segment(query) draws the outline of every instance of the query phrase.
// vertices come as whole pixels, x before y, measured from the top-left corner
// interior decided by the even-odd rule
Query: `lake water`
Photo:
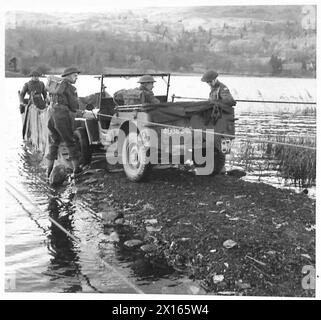
[[[127,284],[124,277],[145,293],[190,293],[188,280],[179,278],[170,270],[163,267],[152,269],[148,262],[139,256],[130,256],[114,245],[101,224],[86,205],[70,199],[71,189],[60,191],[51,189],[44,181],[44,170],[34,155],[25,147],[21,137],[22,126],[18,106],[17,92],[28,79],[7,78],[5,82],[4,128],[4,177],[6,190],[4,199],[5,225],[5,246],[6,290],[17,292],[83,292],[136,293],[135,289]],[[314,115],[302,116],[299,111],[307,106],[301,105],[286,105],[255,103],[238,103],[234,110],[238,119],[236,126],[236,135],[251,134],[278,134],[283,131],[293,135],[316,135],[316,119]],[[219,77],[229,87],[235,99],[298,101],[304,102],[316,101],[316,79],[262,78],[231,77]],[[170,96],[173,94],[184,97],[192,97],[207,98],[209,90],[208,86],[200,81],[200,76],[175,76],[171,78]],[[99,81],[92,76],[80,76],[76,85],[80,97],[100,91]],[[278,177],[276,172],[267,172],[258,174],[254,171],[245,178],[254,182],[259,179],[283,188],[283,181]],[[122,88],[137,86],[135,80],[115,79],[107,83],[107,90],[110,94]],[[63,224],[69,232],[80,239],[79,243],[74,242],[47,219],[49,215]],[[155,95],[164,93],[166,84],[160,79],[155,86]],[[54,206],[58,202],[63,205],[59,212],[54,210],[48,211],[48,204]],[[121,271],[122,276],[107,269],[104,261]],[[31,201],[25,200],[24,195]]]

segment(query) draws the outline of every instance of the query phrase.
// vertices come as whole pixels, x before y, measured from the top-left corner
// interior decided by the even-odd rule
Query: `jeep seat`
[[[98,119],[101,125],[102,129],[108,129],[111,120],[111,116],[115,113],[115,103],[111,97],[105,98],[102,97],[101,100],[100,107],[98,115]]]

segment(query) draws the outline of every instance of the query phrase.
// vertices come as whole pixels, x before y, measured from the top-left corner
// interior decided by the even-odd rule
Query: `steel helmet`
[[[68,67],[70,68],[66,68],[61,76],[62,77],[68,76],[69,75],[75,73],[79,74],[81,72],[78,68],[74,67]]]
[[[138,81],[138,83],[151,83],[155,82],[154,78],[150,75],[143,75]]]
[[[211,81],[216,79],[218,75],[218,73],[217,72],[213,70],[208,70],[210,71],[205,72],[201,79],[202,82],[211,82]]]

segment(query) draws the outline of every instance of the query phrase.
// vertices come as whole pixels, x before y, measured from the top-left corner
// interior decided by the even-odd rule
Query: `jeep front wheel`
[[[123,144],[122,151],[122,162],[125,173],[129,180],[136,182],[140,181],[145,178],[149,171],[151,167],[149,163],[149,148],[144,145],[141,137],[139,133],[130,132],[126,137]]]
[[[92,153],[85,128],[79,127],[74,132],[74,136],[77,148],[80,156],[79,161],[80,165],[85,165],[90,163],[92,158]]]

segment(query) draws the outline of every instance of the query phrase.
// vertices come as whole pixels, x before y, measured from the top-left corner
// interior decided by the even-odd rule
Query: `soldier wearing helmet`
[[[155,97],[153,92],[152,90],[154,86],[154,82],[156,82],[152,76],[150,75],[143,75],[138,81],[140,84],[139,90],[141,91],[141,103],[160,103],[160,101]]]
[[[217,79],[218,75],[217,71],[212,70],[208,70],[202,77],[200,81],[208,83],[211,89],[209,96],[209,100],[212,102],[220,102],[217,104],[223,104],[230,107],[235,106],[236,103],[229,90],[226,85],[222,83]]]
[[[47,96],[47,92],[46,92],[44,83],[38,79],[41,75],[41,73],[36,70],[34,70],[28,75],[32,78],[29,82],[25,83],[20,93],[20,102],[21,100],[20,108],[20,112],[23,113],[25,109],[25,105],[23,102],[26,94],[30,95],[29,96],[29,99],[32,99],[32,102],[40,109],[44,109],[45,107],[45,101]]]
[[[53,106],[51,114],[48,121],[49,137],[49,150],[47,156],[47,177],[49,177],[53,169],[54,163],[58,155],[58,149],[61,142],[65,142],[68,150],[69,156],[73,166],[73,172],[74,176],[78,174],[82,171],[79,164],[79,154],[73,133],[74,127],[74,119],[79,108],[78,95],[75,87],[72,85],[76,83],[80,71],[75,67],[70,67],[65,69],[61,77],[64,78],[61,85],[62,86],[61,93],[53,95]]]

